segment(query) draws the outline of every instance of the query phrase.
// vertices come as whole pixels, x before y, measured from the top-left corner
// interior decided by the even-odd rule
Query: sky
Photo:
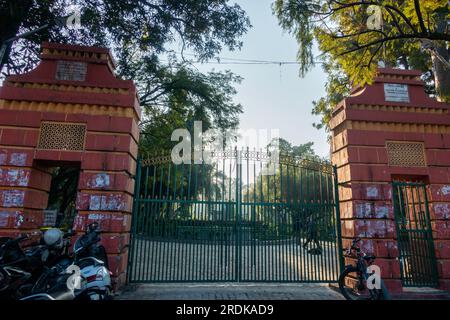
[[[228,69],[244,78],[241,84],[236,86],[238,92],[234,99],[243,105],[244,111],[240,118],[240,128],[244,130],[251,129],[279,129],[280,136],[295,145],[303,144],[310,141],[314,142],[314,150],[320,156],[329,157],[329,146],[327,142],[327,133],[323,130],[318,130],[311,125],[315,122],[320,122],[319,117],[311,115],[312,101],[317,100],[325,94],[326,75],[319,65],[308,73],[305,78],[299,78],[299,66],[294,64],[281,66],[277,65],[242,65],[196,64],[197,68],[204,73],[214,68],[216,71]],[[247,12],[253,26],[242,39],[244,45],[240,51],[232,52],[224,49],[219,55],[219,57],[258,60],[296,61],[297,43],[293,36],[283,31],[279,25],[277,19],[272,13],[271,4],[274,0],[235,0]]]

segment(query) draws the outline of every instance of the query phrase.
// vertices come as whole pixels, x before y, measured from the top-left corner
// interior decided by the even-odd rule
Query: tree
[[[47,40],[59,42],[68,42],[76,44],[106,46],[111,48],[118,62],[117,72],[119,77],[125,79],[132,79],[136,82],[144,113],[144,124],[148,127],[154,120],[148,117],[166,115],[173,109],[184,109],[179,114],[188,113],[185,109],[195,109],[193,116],[203,114],[203,120],[209,119],[209,124],[225,130],[238,124],[237,117],[241,107],[232,102],[233,89],[232,84],[241,80],[229,72],[203,75],[189,66],[185,61],[179,62],[170,46],[176,43],[182,43],[182,53],[188,47],[196,53],[199,60],[211,59],[225,46],[232,50],[239,49],[242,44],[239,39],[250,26],[248,18],[243,10],[236,4],[230,5],[228,0],[115,0],[111,1],[95,0],[86,0],[76,2],[81,10],[81,29],[62,28],[53,24],[47,29],[35,34],[28,38],[16,41],[5,56],[6,64],[3,74],[28,72],[37,63],[40,43]],[[67,5],[71,2],[64,0],[48,0],[38,1],[25,0],[0,2],[0,41],[2,42],[18,34],[35,29],[44,24],[53,21],[58,17],[67,14]],[[168,62],[160,60],[162,55],[167,55]]]
[[[42,41],[50,41],[76,44],[105,46],[110,48],[117,61],[117,77],[124,79],[132,79],[136,83],[143,113],[141,127],[142,137],[139,150],[168,150],[171,146],[170,138],[173,129],[188,126],[195,120],[203,121],[203,129],[216,128],[223,130],[237,127],[239,114],[242,110],[242,106],[231,101],[235,92],[234,85],[242,79],[230,72],[212,72],[202,75],[184,60],[183,54],[186,49],[191,49],[201,61],[212,58],[225,47],[231,50],[241,49],[242,44],[239,39],[251,25],[245,12],[236,4],[230,4],[228,0],[78,0],[81,16],[81,29],[63,28],[52,22],[57,18],[71,13],[68,6],[72,1],[64,0],[10,0],[0,2],[0,42],[4,44],[7,39],[50,23],[49,27],[24,39],[17,40],[8,49],[4,58],[5,66],[2,76],[26,72],[35,67],[39,59],[39,48]],[[60,169],[55,171],[54,197],[50,200],[64,209],[76,193],[77,180],[70,170]],[[181,62],[172,47],[181,42]]]
[[[398,1],[388,0],[359,1],[355,0],[275,0],[273,9],[282,28],[292,33],[296,38],[299,44],[298,59],[301,64],[301,76],[309,71],[316,62],[313,56],[313,45],[316,40],[322,53],[322,63],[329,76],[326,90],[329,95],[315,103],[313,113],[321,114],[323,118],[319,128],[328,122],[331,103],[336,103],[336,99],[348,93],[348,83],[355,85],[363,85],[371,83],[376,72],[378,62],[382,60],[389,66],[401,66],[405,68],[417,68],[423,71],[427,80],[432,80],[437,98],[442,101],[450,101],[449,53],[448,46],[450,35],[447,25],[449,10],[447,0],[402,0]]]

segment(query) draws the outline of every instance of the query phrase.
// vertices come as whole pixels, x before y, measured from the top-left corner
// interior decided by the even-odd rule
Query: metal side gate
[[[434,244],[432,234],[426,186],[423,182],[393,182],[393,200],[400,259],[400,267],[402,283],[404,287],[437,287],[439,283],[436,264]]]
[[[137,172],[129,261],[128,282],[222,282],[336,282],[342,266],[339,213],[339,205],[337,199],[336,169],[328,163],[317,162],[281,155],[277,164],[270,163],[268,153],[236,149],[211,155],[210,161],[199,164],[173,164],[169,156],[141,159]]]

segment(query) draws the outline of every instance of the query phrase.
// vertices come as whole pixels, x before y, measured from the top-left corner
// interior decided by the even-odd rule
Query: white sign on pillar
[[[389,102],[402,102],[409,103],[410,101],[409,93],[408,89],[408,85],[404,84],[394,84],[386,83],[385,85],[384,83],[385,100]]]

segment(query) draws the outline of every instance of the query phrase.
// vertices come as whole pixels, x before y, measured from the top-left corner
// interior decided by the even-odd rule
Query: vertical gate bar
[[[339,260],[339,275],[344,269],[344,261],[342,244],[341,227],[340,213],[339,196],[338,185],[339,187],[338,179],[338,175],[337,166],[335,165],[333,166],[334,184],[334,192],[335,216],[337,240],[337,244],[338,250],[337,257]]]
[[[392,184],[392,193],[394,212],[395,224],[397,232],[397,243],[400,259],[400,271],[401,279],[404,286],[406,283],[405,276],[403,251],[403,247],[401,239],[401,229],[399,223],[400,216],[401,212],[399,212],[401,205],[401,201],[399,189],[400,187],[398,183],[394,182]]]
[[[292,219],[291,215],[292,207],[292,199],[290,191],[291,191],[290,184],[290,171],[291,167],[287,163],[286,168],[286,209],[285,213],[286,221],[286,231],[288,240],[286,244],[287,252],[287,281],[292,281],[292,249],[292,238],[293,234],[292,231]]]
[[[413,285],[416,280],[415,281],[415,276],[411,269],[412,265],[412,258],[413,256],[412,251],[413,249],[411,245],[411,238],[413,235],[411,231],[413,231],[413,225],[411,219],[411,213],[410,200],[409,189],[407,185],[403,190],[404,194],[405,192],[405,197],[404,197],[406,204],[405,209],[406,207],[406,215],[408,226],[407,228],[409,232],[407,234],[407,239],[406,244],[407,242],[408,261],[407,259],[409,273],[408,271],[408,276],[410,283],[410,285]]]
[[[176,270],[177,268],[176,276],[176,280],[178,281],[182,280],[180,276],[185,268],[186,259],[185,258],[186,251],[185,248],[185,244],[181,236],[181,231],[184,227],[184,207],[186,203],[184,196],[184,186],[185,178],[184,180],[185,170],[185,165],[183,161],[181,164],[180,189],[181,187],[179,198],[179,205],[181,216],[177,218],[177,225],[176,232],[175,236],[178,249],[177,250],[177,255]],[[180,262],[181,259],[181,264]]]
[[[322,184],[322,180],[321,169],[319,168],[317,172],[318,174],[318,197],[317,201],[318,223],[318,227],[319,225],[317,236],[318,234],[318,240],[319,244],[322,248],[322,254],[318,255],[319,265],[319,280],[321,281],[324,279],[323,274],[324,269],[323,252],[324,244],[322,238],[324,225],[323,224],[324,220],[323,213],[323,209],[322,204],[323,206]]]
[[[168,259],[167,254],[169,246],[169,242],[167,239],[168,230],[169,226],[168,218],[169,214],[169,209],[170,205],[169,202],[171,175],[172,167],[170,163],[168,163],[167,176],[167,182],[166,191],[163,200],[164,200],[163,209],[163,242],[164,246],[162,251],[163,263],[163,280],[168,281],[168,270],[169,268],[167,260]]]
[[[421,231],[419,227],[417,215],[416,204],[414,194],[418,188],[418,186],[412,185],[410,189],[411,191],[411,200],[414,217],[414,233],[413,240],[412,244],[414,248],[413,252],[415,252],[414,257],[412,257],[412,261],[414,261],[414,265],[418,265],[416,269],[416,275],[419,279],[419,282],[426,285],[427,281],[424,270],[425,265],[423,265],[423,261],[425,257],[422,253],[421,244],[421,238],[424,234],[419,231]]]
[[[206,182],[205,176],[206,178],[207,171],[205,167],[206,165],[205,161],[202,161],[201,168],[202,166],[202,174],[201,178],[202,188],[201,187],[202,195],[201,218],[200,224],[201,226],[200,228],[201,232],[204,232],[205,226],[205,204],[207,204],[206,193]],[[202,281],[206,280],[205,279],[204,274],[206,269],[205,264],[205,247],[204,234],[202,234],[199,243],[200,241],[200,272],[199,276],[200,276]]]
[[[204,246],[205,250],[205,267],[206,271],[205,275],[206,281],[211,281],[210,277],[211,275],[211,261],[212,257],[210,251],[211,236],[213,238],[213,224],[211,220],[211,207],[212,205],[211,190],[213,187],[213,179],[214,177],[211,164],[209,166],[210,170],[206,181],[207,185],[207,189],[205,191],[205,195],[207,200],[207,204],[205,207],[205,216],[204,216],[206,227],[207,233],[207,237],[205,237],[205,242]]]
[[[174,279],[176,268],[175,261],[177,244],[176,233],[177,222],[175,208],[177,204],[178,200],[177,190],[178,166],[180,165],[173,164],[174,171],[173,176],[173,188],[172,201],[170,202],[171,214],[169,217],[170,235],[170,240],[169,255],[170,259],[169,266],[170,264],[169,274],[169,278],[172,282]]]
[[[202,250],[202,224],[204,205],[204,199],[203,190],[204,186],[203,182],[204,168],[204,164],[203,162],[199,164],[200,171],[199,182],[199,196],[198,207],[199,205],[198,212],[198,218],[195,224],[194,229],[196,233],[198,239],[196,239],[196,255],[197,259],[196,260],[197,265],[194,269],[196,276],[196,281],[201,281],[202,269],[203,268],[202,263],[202,257],[203,259]]]
[[[425,206],[426,217],[427,221],[428,235],[427,239],[430,239],[426,242],[428,242],[429,251],[430,255],[430,265],[432,269],[432,277],[434,286],[438,286],[439,282],[437,271],[436,258],[435,254],[434,241],[432,231],[431,219],[429,211],[429,206],[427,194],[427,189],[424,183],[422,186],[424,194]]]
[[[137,158],[136,165],[135,187],[134,192],[135,190],[133,206],[131,221],[132,228],[132,232],[130,234],[130,244],[131,242],[130,250],[130,254],[128,260],[128,282],[133,282],[133,269],[136,259],[135,257],[134,259],[136,240],[135,234],[136,230],[136,218],[138,207],[139,201],[140,183],[141,161],[140,157]]]
[[[144,203],[141,193],[142,195],[142,190],[140,189],[139,217],[137,228],[138,229],[140,234],[139,247],[139,257],[140,265],[138,270],[137,273],[139,279],[144,279],[145,261],[144,253],[145,251],[145,242],[146,244],[145,235],[144,225],[145,219],[145,201]],[[142,183],[142,172],[141,170],[140,183],[141,185]],[[144,208],[142,208],[142,204],[144,204]]]
[[[286,236],[284,231],[285,225],[283,225],[284,223],[283,200],[283,165],[281,161],[279,165],[280,169],[280,195],[278,205],[277,216],[279,212],[279,214],[278,221],[280,225],[279,227],[280,233],[280,239],[279,243],[281,247],[279,251],[280,253],[280,259],[279,259],[281,275],[281,280],[286,280],[285,277],[286,277],[285,272],[285,246],[284,237]]]
[[[320,257],[321,259],[321,279],[322,281],[326,279],[326,262],[325,258],[326,254],[325,252],[326,248],[326,242],[325,237],[327,229],[325,224],[327,219],[326,218],[326,211],[324,207],[324,197],[323,182],[323,178],[322,165],[321,165],[319,173],[319,179],[320,197],[320,201],[319,206],[320,210],[321,228],[319,234],[319,243],[321,242],[322,253]]]
[[[213,281],[215,276],[214,273],[214,256],[213,249],[214,251],[215,231],[215,227],[216,225],[214,219],[215,206],[214,197],[214,190],[211,190],[216,187],[217,180],[213,181],[216,175],[213,170],[213,166],[211,165],[212,169],[211,174],[213,175],[211,178],[211,185],[209,189],[209,206],[207,220],[209,224],[210,231],[210,235],[208,243],[209,267],[208,269],[210,274],[209,279],[211,281]]]
[[[420,198],[420,194],[422,190],[421,186],[416,186],[415,190],[417,194],[418,218],[418,222],[416,223],[421,231],[418,237],[418,245],[420,257],[419,259],[421,272],[423,276],[428,283],[434,282],[432,280],[432,274],[431,276],[432,271],[429,267],[430,265],[427,261],[430,257],[428,253],[427,242],[428,235],[426,233],[427,228],[422,224],[422,218],[423,214],[421,214],[425,208],[423,207],[422,202]]]
[[[149,202],[150,212],[150,218],[152,222],[150,232],[152,245],[151,246],[151,250],[152,254],[149,260],[151,261],[150,264],[150,276],[146,279],[150,281],[149,277],[153,277],[155,273],[155,268],[156,264],[155,257],[156,248],[155,248],[158,244],[155,240],[155,209],[154,211],[155,203],[155,192],[156,184],[157,170],[157,166],[153,165],[152,185],[151,202],[150,204]]]
[[[239,194],[239,159],[240,152],[236,149],[236,184],[235,188],[236,196],[236,202],[235,219],[234,223],[235,237],[235,262],[235,273],[236,281],[240,282],[240,272],[239,268],[240,264],[239,257],[239,232],[238,228],[239,220],[240,209]]]
[[[326,226],[327,228],[327,234],[329,234],[332,229],[333,224],[332,217],[332,193],[330,197],[330,174],[328,170],[325,175],[327,195],[326,194],[327,200],[326,206],[327,222]],[[327,253],[326,257],[327,263],[327,281],[334,281],[336,276],[332,266],[332,262],[335,257],[332,253],[336,246],[331,244],[335,237],[336,239],[336,232],[333,231],[333,239],[328,238],[327,245]],[[329,169],[328,165],[326,169]]]
[[[195,185],[194,190],[195,194],[193,195],[195,200],[194,205],[194,209],[192,222],[192,226],[191,230],[193,239],[192,250],[192,261],[193,263],[190,270],[190,275],[189,279],[198,280],[198,262],[199,258],[198,245],[198,239],[196,239],[197,222],[198,212],[198,206],[199,202],[198,199],[199,185],[198,181],[199,171],[199,164],[194,164],[195,172]]]
[[[218,196],[219,188],[220,186],[218,182],[219,174],[219,160],[217,157],[216,162],[216,175],[215,173],[216,180],[216,184],[215,188],[216,194],[216,202],[214,206],[215,207],[214,212],[215,212],[214,223],[214,239],[213,243],[214,253],[214,264],[213,268],[214,272],[214,279],[217,281],[221,280],[218,277],[219,272],[220,250],[220,229],[222,224],[220,223],[221,213],[218,212],[222,212],[223,208]]]
[[[252,219],[255,226],[255,231],[253,235],[253,241],[255,242],[254,257],[253,256],[254,262],[254,269],[253,280],[259,280],[259,267],[260,265],[259,260],[260,234],[260,224],[257,217],[257,201],[256,197],[257,187],[256,164],[256,160],[254,160],[253,163],[253,209],[252,213],[253,215]],[[255,158],[258,159],[258,156]]]
[[[294,275],[294,281],[300,281],[299,275],[298,256],[298,242],[300,241],[300,237],[299,232],[300,224],[298,212],[298,202],[297,177],[296,173],[297,169],[297,165],[294,165],[293,168],[293,206],[294,222],[293,220],[294,225],[293,244],[294,267],[295,272]]]
[[[313,185],[311,181],[311,174],[310,170],[307,166],[305,169],[305,175],[307,179],[305,179],[306,186],[305,191],[306,191],[305,198],[307,200],[306,204],[307,208],[307,214],[310,216],[314,215],[313,214],[312,201],[313,191],[314,193]],[[309,277],[308,280],[310,281],[314,281],[315,279],[313,264],[313,259],[309,253],[308,252],[308,246],[305,251],[305,254],[307,258],[307,261]],[[307,223],[306,236],[308,240],[308,227],[308,222]],[[313,216],[311,219],[312,220]]]
[[[272,220],[273,218],[272,210],[273,208],[272,201],[273,203],[273,197],[271,197],[270,190],[270,176],[268,173],[266,181],[267,185],[267,203],[268,201],[267,210],[267,220],[269,223],[269,239],[270,246],[268,249],[268,278],[272,279],[272,274],[274,273],[273,256],[274,255],[273,250],[273,240],[274,225]],[[269,166],[269,162],[267,165]]]
[[[263,240],[263,245],[260,249],[260,262],[263,267],[262,270],[262,277],[267,280],[267,271],[268,267],[267,262],[267,229],[266,208],[264,202],[263,179],[264,181],[263,168],[263,152],[264,151],[260,150],[261,154],[260,169],[261,174],[260,175],[260,217],[264,226],[264,236],[260,235]]]
[[[142,263],[143,277],[146,278],[146,274],[148,273],[148,266],[147,262],[148,250],[148,246],[149,246],[147,233],[148,223],[149,218],[148,215],[148,206],[146,200],[147,200],[148,190],[148,188],[149,166],[146,166],[145,169],[144,196],[143,194],[144,201],[143,204],[144,205],[143,216],[143,223],[142,227],[143,233],[143,239],[144,243],[143,250],[143,254],[141,255]]]
[[[428,237],[426,233],[420,233],[420,239],[418,247],[421,257],[419,260],[421,265],[421,269],[424,275],[428,278],[428,282],[432,282],[432,270],[430,270],[429,265],[425,260],[429,258],[428,254],[427,245],[427,239]],[[423,221],[424,209],[421,199],[420,194],[422,190],[421,186],[416,186],[417,200],[418,209],[419,223],[420,227],[419,229],[423,231],[427,229],[424,224],[425,222]]]
[[[306,193],[305,198],[307,202],[306,203],[307,220],[306,227],[306,242],[309,237],[309,226],[313,218],[312,207],[312,195],[314,191],[312,188],[313,186],[311,182],[311,174],[309,168],[305,167],[305,175],[306,177],[305,182],[307,183],[305,189]],[[308,245],[305,249],[306,260],[308,273],[308,281],[315,281],[314,276],[313,259],[308,252]]]
[[[164,165],[160,163],[160,172],[159,189],[158,206],[158,229],[157,234],[159,239],[158,243],[157,262],[158,260],[157,267],[157,272],[155,278],[156,281],[163,281],[162,273],[163,263],[164,247],[163,236],[164,219],[163,221],[164,215],[163,209],[164,207],[163,184],[164,180]]]
[[[242,234],[243,226],[242,222],[243,214],[243,203],[242,205],[243,196],[242,198],[243,190],[242,165],[242,159],[243,149],[238,151],[239,157],[239,161],[238,192],[239,204],[238,209],[239,207],[238,222],[238,257],[237,261],[238,261],[239,270],[238,281],[242,282],[243,271],[242,265],[243,257],[242,253],[243,245],[243,232]]]
[[[280,251],[278,246],[278,242],[280,235],[279,226],[277,216],[277,212],[278,208],[277,203],[277,179],[276,164],[274,164],[274,169],[275,175],[274,173],[273,180],[274,196],[273,201],[274,205],[273,206],[273,210],[272,214],[276,232],[276,237],[274,242],[275,252],[275,256],[274,260],[275,264],[275,270],[276,280],[279,280],[280,273],[280,269],[279,262],[280,261],[279,256]]]
[[[233,236],[235,231],[234,226],[235,221],[234,217],[235,215],[234,211],[236,210],[237,202],[234,207],[231,204],[233,198],[232,191],[232,169],[233,157],[229,158],[229,162],[228,196],[230,203],[230,209],[228,218],[227,223],[227,237],[229,237],[229,241],[230,245],[227,246],[225,252],[226,256],[225,259],[227,267],[227,273],[228,279],[235,279],[236,275],[231,276],[234,269],[234,264],[230,263],[232,262],[231,256],[232,258],[233,244],[233,240],[235,240]]]
[[[148,192],[148,184],[149,170],[149,166],[145,167],[144,199],[143,206],[144,204],[143,213],[143,217],[144,215],[142,228],[143,230],[143,240],[144,242],[143,253],[141,257],[143,264],[143,278],[147,279],[148,269],[148,265],[147,261],[149,254],[149,240],[148,233],[149,223],[148,204],[147,200]]]
[[[322,204],[324,220],[324,225],[326,232],[324,232],[325,235],[323,251],[324,255],[325,279],[324,280],[328,281],[332,281],[331,276],[331,272],[329,264],[330,256],[329,258],[330,246],[330,227],[329,222],[330,224],[329,213],[329,201],[328,169],[328,165],[326,164],[323,169],[322,174],[322,183],[324,190],[324,200]]]
[[[220,278],[222,281],[226,280],[226,268],[227,264],[226,260],[227,230],[227,224],[231,199],[227,199],[227,194],[226,185],[228,185],[227,180],[231,177],[228,175],[227,177],[226,153],[224,153],[222,161],[222,176],[223,174],[222,182],[222,186],[221,201],[223,202],[222,207],[221,224],[220,235],[221,239],[219,257],[220,255]]]
[[[410,256],[411,252],[409,243],[411,226],[409,212],[409,204],[408,200],[407,187],[401,189],[402,195],[402,200],[405,204],[401,207],[403,208],[405,213],[404,216],[403,215],[406,225],[405,230],[406,240],[402,239],[404,247],[407,247],[404,251],[405,257],[408,259],[404,259],[404,263],[408,266],[407,270],[408,272],[404,274],[407,279],[408,285],[410,286],[414,284],[412,277],[410,265]]]
[[[312,172],[312,182],[313,180],[312,187],[313,192],[312,207],[314,219],[315,220],[316,220],[318,215],[317,206],[318,201],[317,198],[317,190],[316,171],[313,167]],[[318,266],[319,262],[318,255],[313,255],[314,271],[314,275],[315,281],[319,281],[319,273]],[[316,228],[316,232],[319,226],[318,221],[314,221],[314,227]],[[317,231],[316,233],[315,237],[316,235],[317,237]]]
[[[184,271],[183,276],[183,281],[188,281],[190,274],[190,270],[192,262],[191,252],[192,246],[192,239],[190,239],[190,233],[192,229],[192,212],[194,204],[192,195],[191,194],[192,172],[192,166],[194,165],[191,161],[189,164],[189,173],[187,189],[187,196],[186,196],[188,207],[188,219],[186,223],[185,232],[186,249],[185,247],[186,255],[186,259]]]
[[[215,164],[215,181],[214,192],[213,215],[212,217],[213,221],[213,226],[214,230],[213,237],[211,244],[211,249],[213,257],[212,272],[212,279],[217,282],[218,267],[217,269],[218,261],[218,257],[217,255],[218,249],[219,229],[220,223],[217,218],[220,217],[219,211],[217,210],[221,209],[218,199],[219,186],[218,181],[218,160],[216,157]]]
[[[303,281],[305,280],[305,276],[304,276],[307,270],[306,266],[305,265],[305,257],[303,248],[304,240],[303,238],[305,233],[304,231],[305,223],[305,204],[303,194],[303,167],[300,166],[299,169],[299,207],[300,219],[299,242],[300,260],[301,280]]]

